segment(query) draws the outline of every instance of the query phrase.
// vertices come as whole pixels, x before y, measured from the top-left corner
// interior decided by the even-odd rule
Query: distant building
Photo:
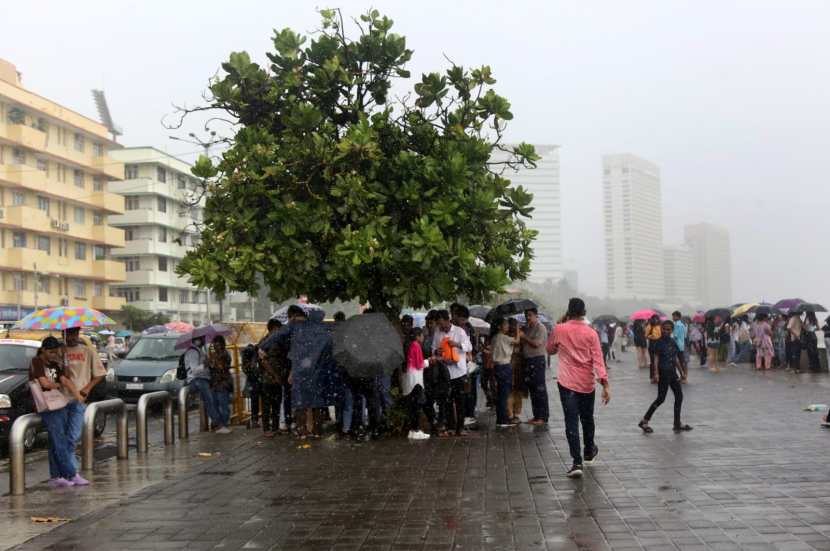
[[[664,296],[664,285],[661,188],[659,168],[655,164],[631,154],[616,154],[603,156],[603,207],[606,250],[606,269],[608,297],[618,299],[656,299]]]
[[[123,215],[111,217],[111,224],[123,229],[126,245],[115,253],[126,267],[126,282],[115,286],[116,293],[125,299],[128,304],[153,312],[166,313],[174,320],[179,320],[198,325],[219,318],[219,304],[214,300],[209,301],[211,314],[207,317],[208,299],[203,291],[192,286],[187,279],[176,274],[176,268],[188,250],[198,243],[199,237],[196,224],[202,220],[203,201],[195,206],[191,204],[198,183],[190,173],[190,165],[153,147],[132,147],[115,152],[114,156],[124,164],[124,182],[110,182],[110,191],[124,196],[126,211]]]
[[[561,215],[559,145],[534,145],[536,152],[541,158],[534,169],[521,169],[515,172],[510,169],[505,169],[503,176],[511,181],[513,185],[520,185],[533,196],[533,207],[532,218],[527,222],[528,227],[539,231],[538,235],[532,246],[534,253],[529,280],[535,282],[542,283],[547,281],[558,282],[563,276],[562,248],[561,243]]]
[[[685,226],[685,243],[691,251],[696,285],[696,294],[703,305],[710,307],[727,306],[732,303],[732,278],[730,236],[727,229],[716,225],[702,223]]]
[[[692,253],[688,247],[681,245],[665,246],[663,250],[663,258],[665,290],[664,299],[682,304],[697,304],[695,275],[693,265]]]

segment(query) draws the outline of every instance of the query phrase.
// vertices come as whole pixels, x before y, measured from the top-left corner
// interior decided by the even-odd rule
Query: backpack
[[[195,347],[189,347],[184,353],[179,356],[178,360],[178,364],[176,374],[176,378],[179,380],[187,380],[187,368],[185,364],[185,356],[191,349],[195,349]]]

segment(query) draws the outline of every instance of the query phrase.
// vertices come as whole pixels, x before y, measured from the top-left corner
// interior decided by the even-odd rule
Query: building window
[[[166,198],[162,197],[158,197],[157,200],[157,208],[159,212],[166,213],[167,211],[167,203]]]
[[[67,257],[68,255],[68,241],[65,239],[60,239],[59,242],[59,255],[62,257]]]
[[[139,196],[125,196],[125,210],[138,210],[140,207]]]
[[[14,164],[25,164],[26,160],[26,155],[23,150],[15,147],[12,151],[13,161]]]
[[[102,296],[105,296],[106,288],[104,284],[99,282],[95,282],[94,285],[94,296],[98,297]]]
[[[36,279],[38,279],[38,291],[42,293],[50,293],[50,278],[47,276],[40,276]]]
[[[102,213],[98,212],[94,212],[93,215],[93,224],[97,226],[103,225],[104,223],[104,216]]]
[[[140,259],[137,257],[129,257],[124,259],[126,272],[138,271],[140,268]]]
[[[103,157],[104,155],[104,149],[103,144],[95,142],[97,143],[93,143],[93,154],[97,157]]]
[[[135,302],[140,300],[140,288],[119,288],[116,292],[118,296],[120,296],[126,299],[126,302]]]
[[[75,279],[73,282],[73,286],[74,296],[77,298],[86,298],[86,285],[84,281]]]
[[[166,176],[167,176],[166,170],[161,166],[157,167],[157,179],[159,182],[166,183],[167,180]]]
[[[13,274],[13,279],[14,291],[26,291],[27,285],[27,281],[25,275],[21,274]]]
[[[85,148],[85,141],[83,135],[78,133],[74,133],[74,149],[79,152],[84,152]]]
[[[159,230],[158,237],[158,241],[161,242],[166,243],[167,241],[167,228],[163,227],[162,226]]]
[[[94,260],[106,260],[106,250],[105,246],[99,245],[93,245]]]
[[[166,272],[168,267],[167,258],[159,255],[158,260],[158,270],[164,272]]]
[[[190,292],[187,290],[180,290],[179,293],[179,303],[182,304],[188,304],[190,301]]]
[[[177,176],[177,180],[178,190],[182,190],[186,189],[187,185],[187,180],[185,176],[180,174],[178,175]]]
[[[94,176],[93,179],[93,190],[96,192],[103,192],[104,190],[104,180],[99,176]]]
[[[86,260],[86,243],[76,242],[75,245],[75,258],[78,260]]]
[[[82,171],[78,169],[74,169],[73,173],[74,183],[76,187],[83,188],[85,184],[84,179],[84,175]]]
[[[130,241],[134,240],[134,233],[133,229],[125,229],[125,241]]]
[[[27,236],[25,232],[16,231],[12,233],[13,239],[13,248],[26,248],[27,244]]]
[[[25,205],[25,193],[20,191],[14,191],[12,195],[12,202],[14,206]]]
[[[48,177],[48,161],[38,158],[36,162],[37,169],[41,171],[46,173]]]
[[[162,302],[168,302],[168,289],[163,287],[158,288],[158,293],[159,301]]]
[[[37,248],[42,251],[44,251],[49,255],[51,251],[51,247],[50,238],[46,236],[37,236]]]
[[[76,224],[85,224],[85,209],[82,207],[74,207],[74,220]]]
[[[139,170],[137,165],[126,164],[125,167],[125,179],[137,179]]]
[[[38,209],[44,211],[48,215],[50,211],[50,202],[49,198],[42,196],[37,196],[38,205]]]

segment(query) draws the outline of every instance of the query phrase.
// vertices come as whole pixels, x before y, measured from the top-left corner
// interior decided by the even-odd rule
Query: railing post
[[[165,446],[173,445],[175,443],[174,434],[173,407],[172,400],[168,392],[167,400],[164,403],[164,440]]]
[[[41,416],[35,413],[19,416],[13,424],[10,434],[9,443],[10,467],[10,495],[23,495],[25,491],[25,449],[24,440],[26,432],[33,427],[38,427],[42,425],[42,420]]]
[[[190,385],[183,385],[178,392],[178,404],[179,426],[179,440],[185,440],[189,438],[188,415],[187,404],[190,391]]]
[[[94,461],[94,429],[96,416],[100,413],[117,413],[117,458],[122,459],[128,459],[128,437],[127,414],[126,406],[122,400],[116,398],[88,404],[84,417],[84,423],[82,435],[82,470],[92,470]]]
[[[168,391],[158,391],[144,394],[139,399],[136,413],[137,435],[137,447],[138,453],[142,454],[147,453],[149,448],[148,435],[148,420],[147,415],[149,406],[153,403],[162,401],[164,405],[164,440],[166,445],[172,444],[173,434],[172,405],[172,400]]]

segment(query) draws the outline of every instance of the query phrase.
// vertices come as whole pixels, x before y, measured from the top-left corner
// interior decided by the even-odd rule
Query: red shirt
[[[424,369],[424,358],[422,348],[420,343],[414,340],[410,345],[408,353],[408,359],[407,363],[408,369],[419,370]]]
[[[556,325],[551,333],[548,346],[548,352],[552,354],[559,354],[559,362],[557,380],[560,385],[575,392],[590,393],[595,390],[595,372],[600,381],[608,380],[600,342],[597,334],[590,325],[581,320],[571,320],[563,324]]]

